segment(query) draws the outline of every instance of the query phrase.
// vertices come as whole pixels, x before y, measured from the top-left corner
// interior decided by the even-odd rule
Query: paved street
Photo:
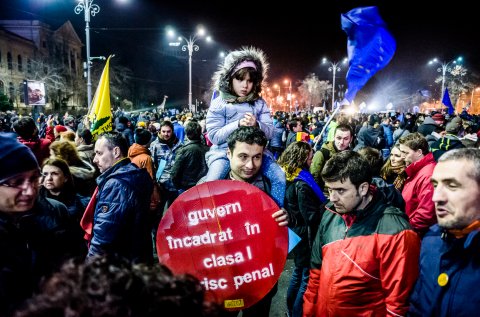
[[[273,299],[269,317],[286,317],[286,295],[292,271],[294,264],[293,259],[288,258],[285,265],[284,269],[280,277],[279,282],[279,286],[278,291],[276,295]]]

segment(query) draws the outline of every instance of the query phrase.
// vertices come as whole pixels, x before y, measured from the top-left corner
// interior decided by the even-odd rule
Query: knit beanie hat
[[[56,125],[55,128],[54,128],[57,133],[59,133],[67,131],[67,128],[65,126],[61,125]]]
[[[455,134],[459,132],[461,125],[462,121],[461,118],[457,117],[454,117],[446,126],[446,132],[448,133]]]
[[[434,121],[438,121],[445,122],[445,116],[443,114],[439,113],[435,113],[432,117],[432,118]]]
[[[39,170],[39,165],[32,151],[26,146],[18,141],[13,134],[5,133],[0,133],[0,180],[4,180],[24,172],[36,169]]]

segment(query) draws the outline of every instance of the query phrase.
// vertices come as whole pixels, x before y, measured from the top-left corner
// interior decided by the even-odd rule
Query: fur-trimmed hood
[[[244,46],[240,49],[231,52],[225,57],[223,65],[219,65],[219,67],[212,77],[213,91],[221,91],[231,94],[229,81],[233,74],[235,69],[241,62],[248,61],[252,61],[261,75],[261,79],[256,87],[252,88],[257,99],[262,89],[262,83],[266,80],[269,67],[266,57],[263,51],[254,47],[248,47]]]

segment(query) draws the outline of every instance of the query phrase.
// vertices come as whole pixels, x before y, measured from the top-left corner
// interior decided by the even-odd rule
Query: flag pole
[[[317,146],[318,140],[319,142],[322,138],[323,134],[327,128],[328,126],[340,109],[340,105],[351,104],[345,99],[344,99],[341,104],[338,104],[338,101],[334,102],[337,104],[337,106],[330,117],[329,117],[327,121],[323,127],[321,132],[318,134],[317,138],[318,138],[313,147],[315,149]]]

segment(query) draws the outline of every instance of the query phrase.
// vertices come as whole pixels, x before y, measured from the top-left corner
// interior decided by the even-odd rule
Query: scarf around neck
[[[321,202],[323,203],[327,201],[327,199],[318,185],[315,181],[313,177],[310,172],[307,171],[299,168],[297,168],[295,172],[290,175],[286,175],[286,177],[287,181],[291,181],[295,182],[299,180],[301,180],[305,182],[314,192],[320,201]]]
[[[232,103],[242,103],[249,102],[247,103],[253,102],[257,99],[253,92],[252,92],[246,96],[241,97],[228,93],[229,92],[220,91],[220,97],[227,102]]]

